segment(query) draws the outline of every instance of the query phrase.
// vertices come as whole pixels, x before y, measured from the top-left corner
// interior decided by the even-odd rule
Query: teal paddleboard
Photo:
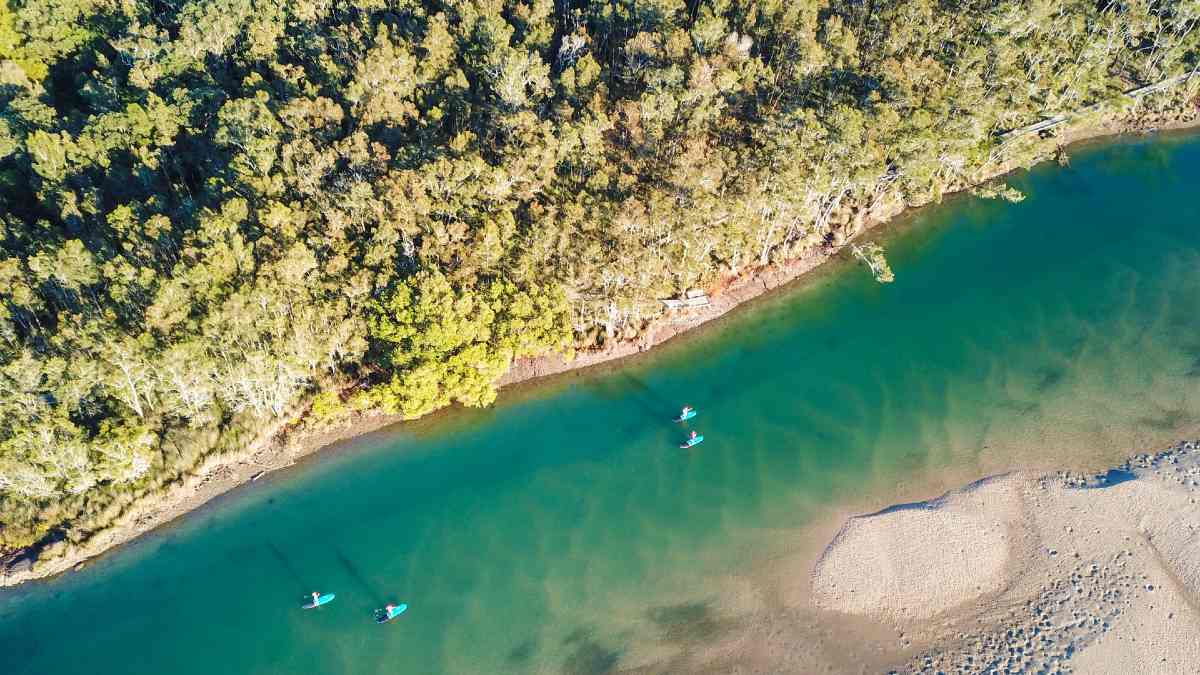
[[[703,442],[705,437],[702,435],[695,436],[697,437],[687,439],[684,443],[679,446],[679,447],[684,449],[693,447]]]
[[[678,422],[682,422],[690,419],[696,416],[697,411],[693,409],[688,411],[687,413],[680,416],[676,417],[674,421]]]
[[[309,609],[321,606],[330,602],[336,597],[334,593],[328,593],[319,596],[315,601],[311,601],[302,605],[302,608]]]
[[[408,606],[407,604],[402,603],[392,608],[390,613],[384,609],[376,610],[376,622],[380,624],[386,623],[399,616],[407,610]]]

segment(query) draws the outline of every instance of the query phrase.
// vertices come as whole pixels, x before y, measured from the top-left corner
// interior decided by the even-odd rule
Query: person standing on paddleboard
[[[312,592],[311,594],[313,599],[312,602],[312,606],[316,608],[319,604],[319,600],[320,596],[319,592]]]
[[[687,416],[693,409],[691,406],[685,405],[682,409],[680,417],[685,419]]]

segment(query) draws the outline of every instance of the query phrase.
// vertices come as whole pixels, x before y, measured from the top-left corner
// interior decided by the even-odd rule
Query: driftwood
[[[683,298],[664,299],[660,301],[669,309],[675,309],[707,306],[710,302],[707,294],[700,290],[693,289],[684,294]]]

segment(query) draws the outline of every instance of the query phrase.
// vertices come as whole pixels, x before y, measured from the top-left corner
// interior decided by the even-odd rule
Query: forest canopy
[[[499,0],[4,0],[0,13],[0,552],[55,538],[81,542],[136,501],[310,404],[317,412],[374,408],[413,417],[454,402],[485,406],[514,357],[576,348],[635,329],[662,310],[657,300],[843,239],[851,217],[885,198],[919,204],[971,183],[996,155],[999,133],[1050,115],[1117,98],[1126,91],[1200,66],[1199,0],[712,0],[511,1]]]

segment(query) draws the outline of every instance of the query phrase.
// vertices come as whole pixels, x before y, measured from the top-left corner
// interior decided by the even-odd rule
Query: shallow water
[[[1076,151],[1070,169],[1045,166],[1011,179],[1029,198],[1017,205],[963,198],[923,212],[884,236],[898,281],[883,287],[846,262],[641,359],[505,394],[493,410],[456,412],[367,439],[238,493],[73,575],[0,594],[0,651],[5,673],[600,673],[668,658],[690,644],[711,641],[738,612],[722,591],[722,579],[797,548],[794,535],[831,510],[887,498],[942,474],[981,475],[1013,466],[1094,467],[1194,431],[1200,411],[1200,139],[1194,136],[1128,141]],[[693,451],[676,449],[685,431],[668,420],[684,402],[700,409],[693,424],[708,440]],[[370,611],[390,599],[409,603],[408,614],[386,626],[374,625]],[[299,610],[305,592],[337,592],[336,602],[314,611]]]

